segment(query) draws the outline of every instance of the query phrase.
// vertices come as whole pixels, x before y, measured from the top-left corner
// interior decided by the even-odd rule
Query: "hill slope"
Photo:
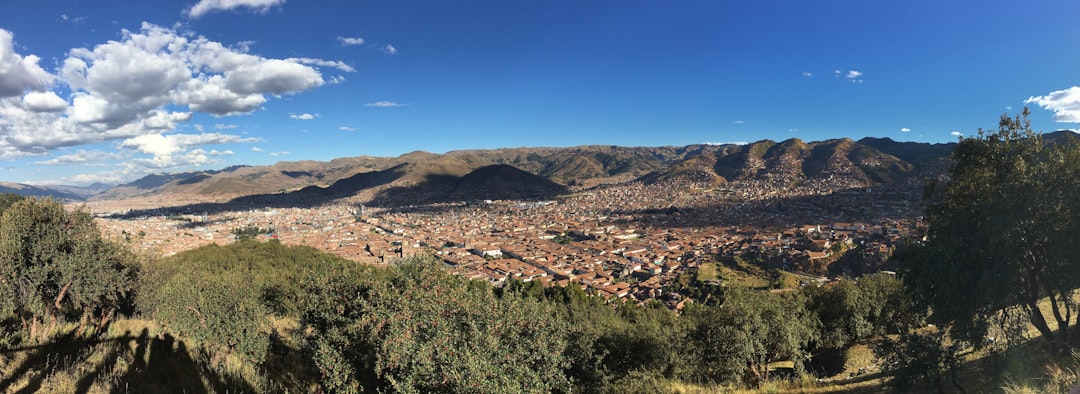
[[[636,179],[649,183],[680,181],[715,185],[739,181],[797,182],[803,180],[832,180],[851,185],[868,185],[901,182],[928,166],[938,168],[952,150],[954,144],[899,143],[888,139],[865,138],[859,141],[842,139],[814,142],[791,139],[779,142],[764,140],[744,145],[691,145],[680,147],[641,147],[597,146],[517,148],[453,151],[443,154],[416,151],[397,157],[352,157],[323,162],[312,161],[282,162],[268,166],[236,166],[220,170],[151,175],[94,196],[94,200],[115,200],[139,196],[182,196],[188,199],[216,200],[254,196],[260,201],[275,195],[291,199],[323,200],[350,197],[362,199],[406,199],[416,201],[436,199],[474,197],[504,188],[510,195],[543,195],[564,191],[566,185],[624,182]],[[471,194],[468,190],[484,191]]]

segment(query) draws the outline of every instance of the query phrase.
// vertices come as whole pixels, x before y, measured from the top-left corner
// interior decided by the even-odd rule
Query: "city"
[[[807,281],[877,272],[894,247],[917,233],[921,189],[915,180],[900,185],[872,186],[816,179],[794,188],[786,182],[740,181],[717,188],[690,182],[670,182],[646,185],[638,181],[579,188],[564,196],[539,201],[489,200],[382,208],[367,206],[353,198],[318,207],[222,209],[212,214],[180,206],[140,210],[134,215],[106,202],[87,203],[108,236],[126,241],[137,249],[166,256],[211,243],[226,244],[236,240],[235,229],[261,229],[260,240],[275,239],[283,244],[310,246],[362,264],[383,265],[401,256],[432,255],[444,262],[452,272],[498,286],[509,280],[538,281],[547,286],[578,285],[606,298],[623,298],[639,302],[655,299],[674,307],[682,305],[683,295],[663,291],[676,278],[705,264],[752,258],[763,269],[774,268],[800,275]],[[842,252],[857,252],[856,264],[834,266]]]

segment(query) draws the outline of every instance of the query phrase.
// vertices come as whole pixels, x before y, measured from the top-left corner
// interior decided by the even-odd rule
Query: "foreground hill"
[[[453,151],[443,154],[416,151],[397,157],[354,157],[323,161],[282,162],[268,166],[236,166],[220,170],[151,175],[96,195],[93,200],[119,200],[127,198],[155,196],[188,200],[224,200],[246,197],[253,203],[267,199],[308,201],[352,197],[363,200],[404,199],[417,202],[442,198],[470,199],[553,195],[564,192],[568,186],[631,181],[636,179],[647,183],[683,181],[716,185],[739,181],[767,181],[796,182],[810,180],[828,180],[847,185],[869,185],[901,182],[936,163],[944,162],[955,144],[899,143],[886,138],[855,141],[847,138],[815,142],[792,139],[779,142],[764,140],[744,145],[693,145],[678,147],[581,146],[564,148],[515,148]]]

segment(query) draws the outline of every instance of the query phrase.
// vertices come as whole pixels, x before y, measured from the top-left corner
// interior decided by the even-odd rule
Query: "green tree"
[[[800,300],[772,293],[742,289],[729,290],[722,305],[705,309],[701,314],[697,328],[691,337],[698,346],[700,363],[707,378],[722,381],[740,381],[752,386],[759,385],[768,378],[768,367],[770,363],[785,360],[793,361],[797,372],[802,373],[804,363],[809,355],[807,350],[810,343],[818,338],[820,323],[804,306]]]
[[[179,335],[192,340],[216,355],[238,354],[258,364],[266,358],[270,334],[269,315],[274,314],[282,317],[299,318],[305,297],[301,285],[306,278],[356,264],[309,247],[283,245],[275,240],[264,242],[245,240],[225,246],[209,245],[146,264],[140,279],[139,309]]]
[[[92,323],[100,329],[106,325],[125,301],[134,285],[134,254],[119,245],[104,239],[90,215],[83,211],[67,211],[61,202],[51,199],[28,198],[15,201],[0,217],[0,286],[0,311],[6,316],[15,315],[32,342],[43,339],[45,321],[54,327],[59,319],[70,318],[80,320],[79,334]]]
[[[904,281],[932,307],[931,321],[949,329],[950,336],[978,347],[986,346],[988,327],[1007,316],[1009,307],[1021,307],[1055,352],[1071,348],[1073,320],[1078,311],[1072,295],[1080,279],[1080,240],[1076,236],[1080,228],[1080,158],[1080,148],[1072,141],[1046,144],[1040,135],[1032,132],[1026,109],[1014,119],[1003,114],[996,132],[979,131],[978,136],[961,140],[952,156],[953,162],[946,181],[928,186],[926,200],[927,235],[923,246],[903,252]],[[1045,299],[1051,307],[1045,310],[1038,306]],[[1051,330],[1051,321],[1057,325],[1057,331]]]
[[[395,392],[457,392],[496,393],[566,391],[570,385],[563,372],[568,365],[564,355],[566,326],[555,317],[555,312],[547,305],[525,296],[496,297],[490,286],[472,286],[467,279],[447,273],[428,260],[406,260],[390,267],[385,274],[354,274],[352,279],[325,276],[311,281],[310,303],[302,322],[312,334],[308,345],[327,389],[339,392],[356,392],[369,385]]]

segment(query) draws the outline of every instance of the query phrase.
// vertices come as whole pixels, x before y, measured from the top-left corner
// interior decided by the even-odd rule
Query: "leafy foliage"
[[[211,245],[178,254],[147,265],[141,278],[141,291],[138,297],[138,305],[143,312],[183,336],[193,339],[206,348],[221,354],[238,353],[259,364],[265,359],[270,333],[268,318],[271,313],[286,316],[298,317],[300,313],[300,301],[303,297],[299,284],[303,278],[316,272],[353,264],[344,260],[308,247],[286,247],[275,241],[263,243],[249,240],[223,247]]]
[[[563,353],[565,325],[557,320],[552,309],[545,304],[523,297],[496,297],[488,285],[472,286],[466,279],[449,275],[429,261],[407,260],[389,268],[381,280],[375,275],[359,273],[351,280],[342,281],[337,277],[324,277],[315,283],[321,295],[312,295],[311,304],[302,322],[314,332],[309,347],[329,389],[342,392],[357,392],[363,383],[374,383],[396,392],[537,392],[569,389],[569,382],[562,373],[567,363]],[[362,382],[360,372],[371,366],[378,382]]]
[[[91,216],[83,211],[67,211],[61,202],[51,199],[28,198],[15,201],[0,216],[0,309],[4,316],[16,315],[31,340],[39,340],[44,333],[43,324],[47,319],[53,327],[60,318],[80,319],[80,333],[92,320],[100,328],[107,324],[125,301],[134,285],[134,254],[118,245],[103,239]]]
[[[930,319],[941,326],[948,326],[955,339],[968,342],[978,348],[986,345],[987,331],[992,324],[1007,315],[1006,309],[1019,305],[1051,346],[1060,352],[1072,347],[1070,330],[1079,311],[1072,295],[1080,278],[1080,242],[1075,235],[1080,231],[1080,201],[1075,197],[1080,190],[1080,147],[1074,142],[1044,144],[1040,135],[1031,132],[1027,109],[1015,119],[1002,115],[997,132],[990,133],[980,131],[978,137],[963,139],[955,150],[947,181],[928,188],[926,216],[929,228],[924,246],[902,255],[906,270],[904,277],[916,294],[923,295],[934,312]],[[1047,298],[1051,307],[1048,313],[1040,309],[1038,303]],[[1058,328],[1054,333],[1047,321],[1055,321]]]
[[[781,360],[793,360],[797,372],[801,372],[808,355],[808,345],[817,338],[820,323],[797,299],[776,294],[742,289],[734,289],[728,292],[722,306],[704,309],[697,329],[690,335],[699,345],[701,367],[706,376],[717,381],[742,381],[750,385],[758,385],[768,378],[768,367],[770,363]]]
[[[821,335],[816,342],[818,347],[844,349],[862,341],[888,334],[899,334],[919,325],[925,313],[914,304],[902,282],[888,274],[880,273],[861,277],[857,280],[843,280],[824,286],[809,286],[802,289],[803,302],[822,324]]]

